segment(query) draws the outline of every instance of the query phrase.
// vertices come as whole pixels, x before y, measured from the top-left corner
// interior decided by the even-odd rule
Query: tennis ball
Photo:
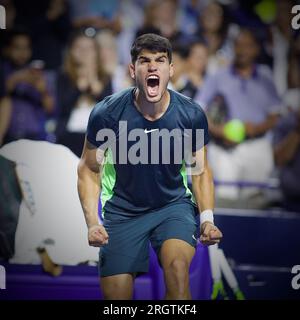
[[[275,0],[263,0],[253,7],[255,12],[260,18],[263,22],[268,24],[269,23],[273,22],[275,20],[277,8],[276,9],[276,4]]]
[[[245,138],[246,135],[244,123],[241,121],[237,119],[233,119],[225,124],[224,129],[224,134],[227,139],[233,142],[238,143],[242,142]]]

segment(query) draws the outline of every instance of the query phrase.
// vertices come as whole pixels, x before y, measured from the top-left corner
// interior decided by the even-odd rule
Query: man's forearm
[[[84,214],[87,226],[89,227],[99,224],[98,211],[98,205],[100,193],[100,172],[96,170],[94,171],[90,170],[81,160],[78,166],[78,192],[80,200]]]
[[[209,166],[206,165],[204,172],[200,175],[192,175],[192,187],[194,196],[198,206],[199,212],[203,212],[205,210],[209,209],[213,210],[214,208],[214,184],[213,179],[212,172]]]
[[[254,137],[259,136],[264,134],[273,128],[276,124],[279,118],[280,117],[276,114],[272,114],[274,115],[269,115],[267,119],[263,122],[255,125],[255,129],[252,135]]]

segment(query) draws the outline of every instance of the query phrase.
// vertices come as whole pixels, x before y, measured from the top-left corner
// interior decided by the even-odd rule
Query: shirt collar
[[[251,77],[253,79],[257,78],[258,76],[257,64],[254,64],[253,67]],[[231,74],[237,77],[241,78],[239,74],[238,74],[234,65],[235,64],[231,64],[230,69]]]

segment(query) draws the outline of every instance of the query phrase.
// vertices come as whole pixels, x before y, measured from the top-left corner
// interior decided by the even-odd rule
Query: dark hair
[[[203,38],[197,37],[199,38],[194,38],[188,43],[186,47],[187,47],[187,58],[189,57],[193,48],[198,45],[202,46],[206,48],[208,48],[207,41],[206,42]]]
[[[4,40],[4,46],[10,46],[15,38],[21,36],[27,37],[31,42],[31,36],[29,32],[26,27],[20,26],[15,26],[14,28],[8,31]]]
[[[142,50],[148,50],[155,53],[158,52],[166,52],[168,57],[169,62],[171,63],[172,59],[172,47],[168,39],[159,35],[152,33],[148,33],[140,36],[135,40],[131,48],[131,57],[132,63],[135,63],[138,57]]]
[[[240,36],[240,35],[245,34],[249,35],[253,40],[256,44],[256,45],[260,46],[260,42],[261,43],[257,29],[249,27],[241,27],[237,34],[236,35],[234,39],[234,41],[235,43]]]
[[[186,59],[188,54],[188,49],[187,44],[179,41],[175,41],[177,42],[172,42],[172,51],[174,55],[175,53],[181,57],[182,59]]]

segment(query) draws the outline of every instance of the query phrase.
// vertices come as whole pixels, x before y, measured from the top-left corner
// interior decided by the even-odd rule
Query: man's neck
[[[250,64],[252,65],[239,66],[235,65],[234,67],[236,72],[240,77],[245,78],[250,78],[252,76],[254,69],[254,65]]]
[[[143,116],[147,119],[151,121],[157,120],[158,119],[164,114],[168,107],[170,102],[170,94],[168,90],[166,88],[166,90],[161,99],[161,100],[155,103],[150,103],[152,102],[147,101],[145,97],[139,89],[136,89],[134,102],[136,107]]]

